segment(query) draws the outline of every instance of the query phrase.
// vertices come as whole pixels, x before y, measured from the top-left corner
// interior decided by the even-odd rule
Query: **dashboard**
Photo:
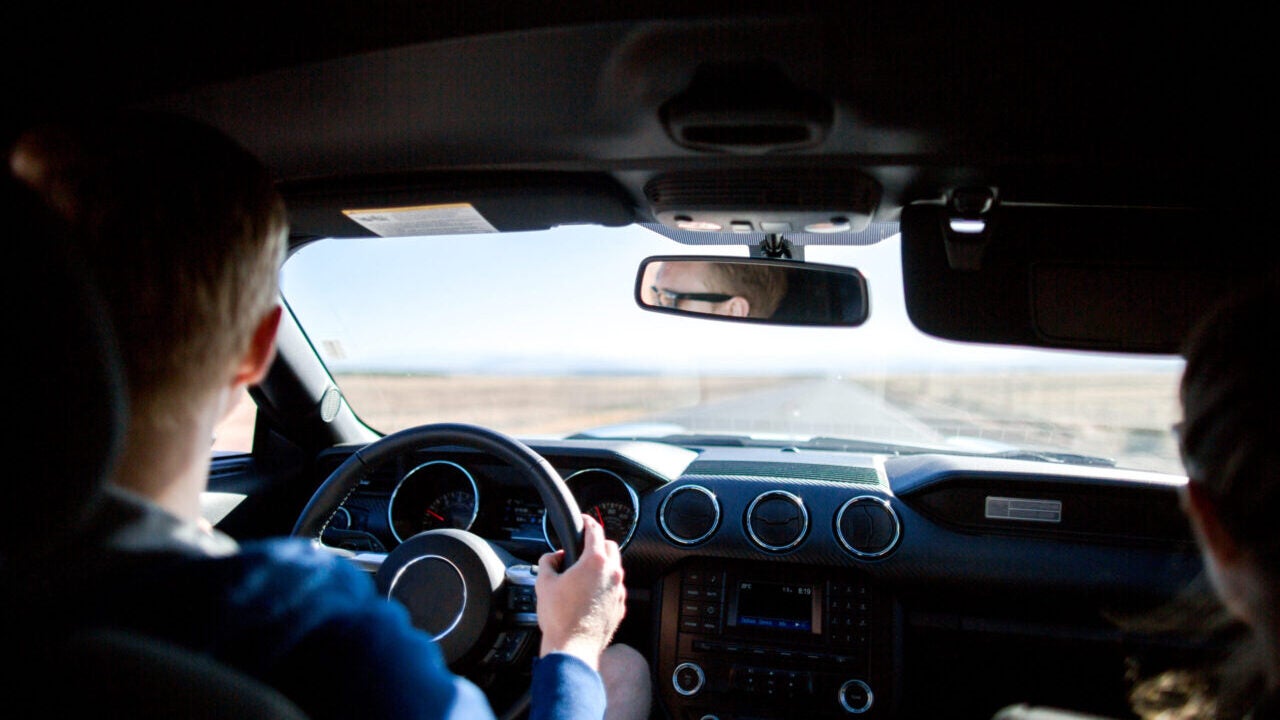
[[[618,636],[650,657],[658,702],[671,719],[686,720],[774,717],[879,718],[948,712],[955,716],[987,716],[1010,700],[1010,684],[1017,683],[1017,699],[1080,708],[1073,689],[1088,685],[1093,712],[1113,715],[1124,707],[1124,675],[1135,657],[1166,658],[1181,646],[1166,639],[1126,630],[1112,622],[1117,612],[1138,612],[1164,603],[1200,577],[1199,559],[1177,503],[1178,477],[1094,467],[950,455],[900,456],[740,447],[683,448],[644,442],[547,440],[528,443],[562,474],[582,510],[596,516],[622,548],[628,587],[628,618]],[[371,473],[347,499],[325,534],[325,542],[360,551],[386,552],[415,533],[442,527],[466,529],[530,561],[557,544],[544,527],[541,498],[514,469],[476,450],[425,447]],[[331,470],[350,453],[339,450],[322,461]]]

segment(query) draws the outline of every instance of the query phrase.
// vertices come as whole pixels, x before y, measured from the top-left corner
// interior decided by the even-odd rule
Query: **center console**
[[[693,562],[687,563],[663,579],[656,682],[665,707],[676,720],[740,720],[771,717],[874,718],[892,715],[894,669],[899,653],[897,645],[901,615],[891,597],[880,590],[870,578],[854,570],[806,568],[767,563]]]

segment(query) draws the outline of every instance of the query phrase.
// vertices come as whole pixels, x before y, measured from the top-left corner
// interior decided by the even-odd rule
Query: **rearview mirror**
[[[651,311],[706,318],[788,325],[828,326],[857,326],[865,322],[868,314],[866,279],[855,268],[780,260],[733,258],[706,256],[659,256],[648,258],[641,263],[634,295],[640,307]]]

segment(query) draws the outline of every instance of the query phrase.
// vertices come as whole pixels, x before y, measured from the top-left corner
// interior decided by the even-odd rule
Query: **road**
[[[682,426],[690,433],[728,433],[754,435],[827,436],[912,444],[938,444],[943,442],[944,435],[890,403],[882,396],[857,383],[833,378],[802,380],[688,408],[659,413],[645,419],[654,422],[667,422]]]

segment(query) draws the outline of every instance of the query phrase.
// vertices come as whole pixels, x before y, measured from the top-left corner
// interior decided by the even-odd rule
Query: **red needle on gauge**
[[[602,527],[604,526],[605,522],[600,511],[599,507],[595,507],[597,508],[593,508]]]
[[[426,509],[426,513],[436,519],[442,521],[446,519],[441,515],[430,509]]]

